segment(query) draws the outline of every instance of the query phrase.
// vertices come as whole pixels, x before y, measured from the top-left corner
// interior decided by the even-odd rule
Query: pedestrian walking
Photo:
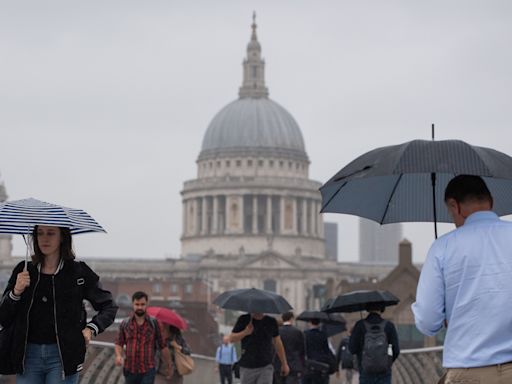
[[[216,361],[218,365],[217,368],[220,376],[220,380],[221,384],[232,384],[233,380],[233,376],[232,367],[238,360],[237,353],[236,349],[234,345],[230,343],[229,336],[225,334],[222,344],[217,348],[216,355]]]
[[[279,334],[283,344],[287,361],[289,368],[289,373],[286,377],[281,375],[281,366],[279,358],[274,358],[274,384],[301,384],[303,379],[305,354],[304,349],[304,336],[302,331],[293,325],[293,322],[295,318],[293,312],[288,312],[281,315],[282,324],[279,328]]]
[[[396,329],[392,321],[384,320],[381,316],[385,309],[384,304],[378,303],[367,304],[368,316],[364,319],[359,320],[355,325],[352,331],[349,341],[349,349],[352,354],[356,354],[359,362],[359,384],[391,384],[392,375],[391,366],[398,356],[400,352],[398,337]]]
[[[444,200],[456,229],[437,239],[430,248],[420,276],[415,302],[412,307],[417,328],[426,335],[433,336],[446,326],[443,356],[443,365],[447,370],[440,383],[457,383],[464,384],[475,383],[500,384],[512,382],[512,350],[510,342],[512,338],[512,313],[508,310],[512,302],[512,259],[510,252],[512,245],[512,223],[501,220],[493,210],[494,200],[484,180],[478,176],[460,175],[452,179],[445,188]],[[509,195],[504,188],[498,198]]]
[[[335,372],[335,357],[330,349],[327,335],[324,330],[321,329],[321,323],[319,319],[311,319],[309,322],[309,329],[304,332],[305,340],[306,370],[303,382],[305,384],[329,384],[329,375]]]
[[[156,371],[157,352],[161,351],[163,362],[169,364],[170,360],[169,351],[164,341],[160,327],[157,321],[147,315],[146,310],[149,301],[148,296],[145,292],[137,291],[132,296],[132,301],[133,313],[129,318],[122,321],[119,328],[118,338],[115,343],[115,365],[122,366],[126,384],[153,384],[155,379]],[[168,368],[168,372],[172,371]]]
[[[70,228],[46,225],[34,225],[31,237],[34,253],[29,262],[22,261],[14,268],[0,303],[0,328],[12,329],[12,348],[10,356],[16,376],[16,382],[20,384],[57,383],[76,384],[85,359],[86,347],[93,337],[102,332],[113,322],[118,309],[113,300],[111,293],[101,288],[98,275],[84,262],[75,261]],[[84,299],[89,301],[97,312],[89,322],[83,305]]]
[[[352,384],[354,373],[355,368],[354,355],[350,352],[349,348],[350,332],[348,332],[348,335],[344,336],[340,341],[336,355],[338,369],[336,373],[336,377],[340,379],[341,375],[340,368],[344,374],[344,384]]]
[[[177,355],[182,354],[190,357],[191,353],[191,350],[182,334],[180,329],[174,326],[166,324],[163,324],[163,336],[165,343],[169,350],[170,354],[169,379],[166,383],[173,384],[182,384],[184,380],[182,375],[179,371],[177,364]]]
[[[275,351],[281,363],[281,372],[283,376],[288,376],[289,369],[283,345],[279,333],[277,321],[272,317],[259,313],[247,313],[239,317],[230,335],[230,342],[241,342],[242,352],[239,362],[241,384],[267,384],[272,383],[273,377],[273,356]]]

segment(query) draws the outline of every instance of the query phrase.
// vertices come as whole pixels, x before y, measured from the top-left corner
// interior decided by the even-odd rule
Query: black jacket
[[[285,351],[287,361],[291,375],[296,375],[304,373],[304,362],[305,358],[304,345],[304,336],[301,330],[292,325],[283,325],[279,327],[279,332]],[[280,361],[276,356],[274,359],[275,372],[280,372],[281,366]]]
[[[314,360],[326,363],[330,362],[333,355],[329,347],[328,338],[325,332],[319,328],[312,328],[304,331],[306,349],[305,347],[306,359]]]
[[[91,328],[96,334],[100,333],[113,323],[118,308],[114,303],[111,293],[101,288],[98,277],[84,262],[68,261],[62,261],[53,277],[57,335],[57,341],[64,369],[65,376],[74,374],[82,369],[86,350],[85,342],[82,332],[85,326]],[[18,274],[23,270],[25,262],[21,262],[14,269],[0,303],[0,323],[3,327],[14,326],[14,335],[12,355],[12,362],[17,373],[24,373],[24,361],[28,331],[29,323],[29,310],[39,279],[39,267],[29,262],[28,266],[31,282],[19,298],[13,295],[12,291]],[[84,299],[90,302],[93,307],[98,313],[86,325],[86,314],[82,304]]]

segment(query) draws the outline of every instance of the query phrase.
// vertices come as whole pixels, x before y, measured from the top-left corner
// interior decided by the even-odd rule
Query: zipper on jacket
[[[57,343],[57,345],[62,366],[62,380],[65,380],[65,375],[64,364],[61,351],[59,338],[58,334],[57,319],[56,304],[55,287],[55,283],[54,279],[55,275],[52,275],[52,287],[53,295],[54,319],[55,331]]]
[[[25,365],[24,365],[28,340],[29,327],[30,319],[29,321],[30,316],[30,312],[34,299],[37,287],[39,283],[40,279],[40,272],[38,268],[37,271],[37,276],[38,276],[34,287],[33,290],[31,299],[27,313],[27,322],[25,339],[23,356],[22,361],[22,370],[24,374],[25,369]]]

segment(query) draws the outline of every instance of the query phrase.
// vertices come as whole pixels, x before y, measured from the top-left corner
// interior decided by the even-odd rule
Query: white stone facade
[[[283,108],[268,98],[268,91],[264,81],[264,62],[261,56],[261,48],[256,36],[256,25],[253,23],[253,30],[243,67],[244,73],[239,100],[228,105],[215,116],[206,133],[197,163],[197,179],[185,182],[182,194],[183,212],[182,255],[202,255],[208,252],[216,254],[259,254],[270,249],[282,255],[304,255],[319,258],[325,258],[324,230],[321,209],[320,183],[309,179],[309,160],[305,151],[301,132],[293,117]]]

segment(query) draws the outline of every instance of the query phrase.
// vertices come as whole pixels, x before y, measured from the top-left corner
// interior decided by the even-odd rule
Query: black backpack
[[[384,373],[390,369],[392,362],[392,357],[388,353],[388,339],[385,332],[386,320],[382,320],[379,324],[372,324],[366,321],[364,321],[366,332],[364,338],[364,342],[361,361],[362,370],[368,373],[373,374]]]

